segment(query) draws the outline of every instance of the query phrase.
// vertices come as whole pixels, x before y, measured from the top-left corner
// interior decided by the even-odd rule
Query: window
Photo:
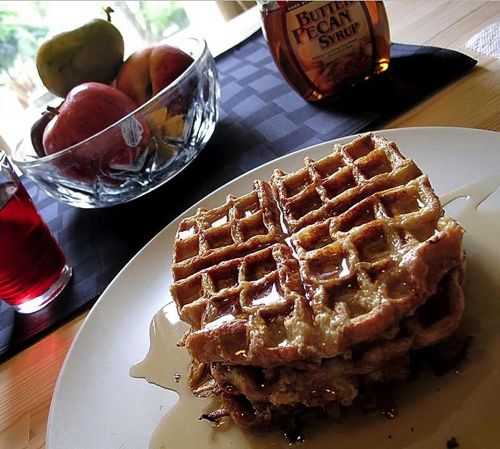
[[[61,32],[76,28],[95,18],[107,18],[103,8],[113,7],[112,22],[122,33],[125,43],[125,58],[136,50],[152,44],[158,43],[177,33],[204,37],[208,41],[213,53],[220,53],[222,45],[226,45],[231,36],[227,36],[226,20],[238,10],[242,11],[254,5],[254,2],[220,2],[194,1],[33,1],[26,2],[2,1],[0,8],[0,146],[8,151],[22,138],[27,136],[31,125],[45,109],[48,104],[55,105],[59,104],[59,100],[46,90],[38,76],[35,63],[38,48],[47,38]],[[255,31],[257,22],[253,20],[251,30]],[[234,25],[229,32],[236,32]]]

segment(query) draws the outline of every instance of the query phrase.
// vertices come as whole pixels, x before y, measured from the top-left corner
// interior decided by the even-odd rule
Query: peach
[[[185,71],[193,61],[193,58],[177,48],[167,44],[162,44],[137,51],[130,56],[121,67],[116,80],[116,87],[139,104],[146,102],[153,96],[169,85]]]

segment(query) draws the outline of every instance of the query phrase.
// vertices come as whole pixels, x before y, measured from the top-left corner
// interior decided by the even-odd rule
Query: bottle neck
[[[278,1],[274,0],[256,0],[261,12],[270,12],[276,10],[280,8],[279,3]]]

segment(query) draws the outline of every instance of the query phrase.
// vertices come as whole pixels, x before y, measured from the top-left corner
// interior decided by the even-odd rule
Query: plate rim
[[[450,130],[465,131],[479,134],[500,135],[499,131],[476,128],[452,126],[409,126],[411,127],[392,128],[372,130],[365,131],[321,142],[304,148],[300,148],[289,153],[264,163],[246,172],[222,185],[209,193],[186,209],[180,214],[174,218],[146,243],[141,248],[124,266],[115,276],[101,294],[88,313],[74,337],[68,349],[58,374],[51,399],[47,422],[47,428],[45,436],[46,449],[53,449],[51,446],[51,433],[54,426],[54,411],[57,398],[61,390],[61,385],[67,365],[70,363],[71,356],[83,330],[87,324],[93,317],[102,302],[105,301],[109,291],[115,283],[119,282],[122,275],[149,246],[175,222],[183,218],[193,209],[197,207],[209,197],[244,177],[247,177],[256,171],[296,154],[305,153],[326,145],[331,145],[346,140],[352,139],[362,135],[371,133],[378,134],[390,132],[427,131]]]

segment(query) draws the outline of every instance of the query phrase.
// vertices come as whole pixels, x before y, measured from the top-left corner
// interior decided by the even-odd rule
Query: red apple
[[[170,84],[184,72],[187,68],[193,62],[193,58],[177,48],[167,44],[163,44],[155,46],[149,47],[132,54],[121,67],[116,80],[116,87],[135,101],[140,104],[144,103]]]
[[[150,59],[150,70],[152,85],[152,94],[155,95],[174,81],[190,66],[193,61],[193,58],[177,48],[166,44],[159,45],[154,48]]]
[[[104,84],[93,82],[78,85],[70,91],[56,115],[47,125],[43,134],[43,145],[45,153],[49,155],[77,144],[98,133],[116,122],[134,110],[138,106],[135,102],[119,90]],[[146,147],[149,139],[149,130],[145,122],[132,117],[125,123],[93,139],[86,148],[80,147],[75,151],[70,152],[58,163],[58,167],[68,175],[86,181],[95,179],[97,175],[102,176],[110,168],[123,169],[132,164]],[[130,131],[131,127],[134,133],[130,139]]]

